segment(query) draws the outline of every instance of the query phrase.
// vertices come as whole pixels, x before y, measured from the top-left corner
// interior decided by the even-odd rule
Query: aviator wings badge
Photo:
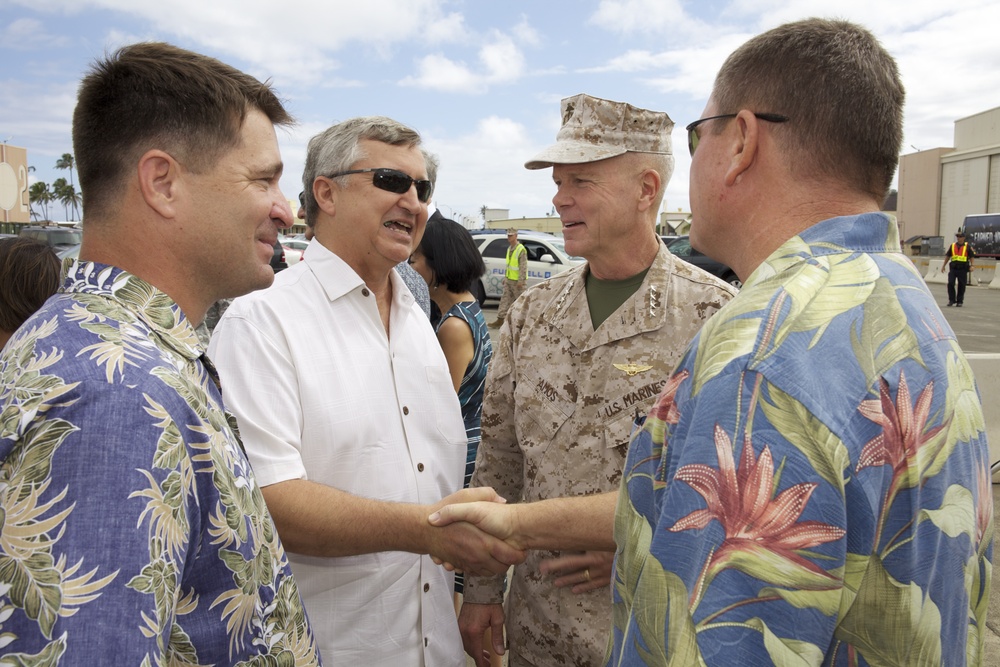
[[[627,377],[632,377],[640,373],[645,372],[653,368],[651,365],[643,365],[631,363],[625,364],[614,363],[613,366],[618,369],[626,373]]]

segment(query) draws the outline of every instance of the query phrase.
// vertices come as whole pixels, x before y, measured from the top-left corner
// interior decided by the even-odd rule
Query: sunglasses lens
[[[420,180],[415,182],[418,200],[426,204],[429,200],[431,195],[432,185],[429,180]]]
[[[409,176],[401,172],[393,170],[379,170],[374,173],[373,184],[379,188],[397,194],[403,194],[408,190],[412,181]]]
[[[432,186],[429,180],[415,180],[403,172],[389,169],[380,169],[375,172],[372,183],[379,188],[397,194],[403,194],[407,192],[411,185],[415,185],[419,201],[425,203],[430,200]]]
[[[689,153],[693,156],[699,142],[699,139],[696,128],[691,128],[688,132]]]

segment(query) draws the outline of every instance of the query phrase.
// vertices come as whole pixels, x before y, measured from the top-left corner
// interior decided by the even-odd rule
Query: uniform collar
[[[573,345],[582,350],[590,350],[621,339],[662,328],[666,320],[666,305],[668,301],[674,258],[662,243],[651,266],[637,291],[595,331],[592,324],[585,289],[586,277],[589,271],[589,262],[570,271],[572,275],[562,289],[557,292],[545,312],[552,313],[548,317],[550,324],[559,330]]]

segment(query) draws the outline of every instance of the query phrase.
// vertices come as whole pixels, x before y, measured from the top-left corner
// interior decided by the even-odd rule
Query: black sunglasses
[[[351,170],[328,175],[327,178],[334,178],[348,175],[364,173],[373,173],[373,185],[380,189],[397,194],[405,194],[411,186],[415,186],[418,199],[421,203],[426,203],[430,200],[434,185],[428,180],[418,180],[401,171],[388,168],[370,168],[366,169]]]
[[[686,126],[688,137],[688,141],[689,151],[692,157],[697,147],[700,139],[696,129],[699,125],[707,121],[718,119],[734,118],[739,114],[735,113],[723,114],[699,119]],[[754,113],[755,118],[769,122],[780,123],[789,121],[788,117],[779,114],[769,113]]]

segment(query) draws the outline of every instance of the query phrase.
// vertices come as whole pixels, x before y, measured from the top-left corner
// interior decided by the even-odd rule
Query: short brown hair
[[[51,247],[34,239],[24,237],[0,238],[0,331],[13,332],[25,322],[60,287],[61,263]]]
[[[73,118],[73,145],[81,190],[84,194],[84,215],[111,211],[125,183],[127,175],[142,154],[150,149],[159,148],[171,154],[187,168],[197,172],[210,168],[225,152],[238,144],[242,125],[249,110],[260,110],[277,126],[294,122],[268,84],[215,59],[164,43],[146,42],[124,47],[94,64],[82,81]]]
[[[774,131],[790,152],[796,171],[808,177],[832,177],[883,202],[897,166],[902,139],[903,106],[905,94],[896,63],[869,30],[849,22],[814,18],[783,25],[750,39],[729,56],[717,75],[712,93],[719,114],[745,110],[786,115],[790,120]]]

